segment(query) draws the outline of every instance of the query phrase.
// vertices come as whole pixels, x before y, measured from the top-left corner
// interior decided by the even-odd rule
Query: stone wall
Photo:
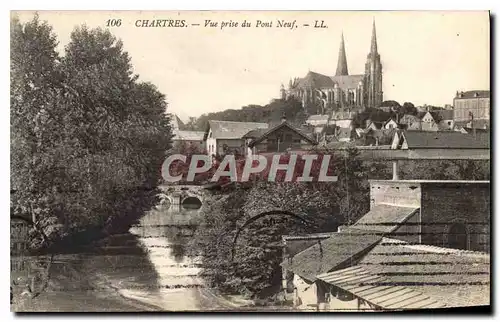
[[[401,181],[375,180],[370,182],[370,208],[377,204],[383,204],[408,207],[415,207],[417,208],[421,206],[421,189],[419,183],[408,181]]]
[[[490,238],[489,237],[491,208],[490,210],[490,183],[479,183],[436,184],[430,183],[422,185],[422,243],[445,247],[449,247],[449,230],[454,223],[462,224],[467,228],[469,249],[479,251],[489,251]]]

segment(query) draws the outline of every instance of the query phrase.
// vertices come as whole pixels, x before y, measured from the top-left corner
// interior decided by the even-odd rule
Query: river
[[[84,252],[73,254],[59,254],[52,257],[20,257],[12,258],[17,264],[11,271],[11,278],[16,281],[14,288],[14,303],[10,309],[17,312],[28,311],[62,311],[66,312],[95,311],[176,311],[229,309],[211,290],[204,287],[203,279],[199,275],[201,263],[200,259],[186,256],[186,244],[200,220],[200,210],[195,209],[175,208],[171,206],[152,210],[143,216],[137,224],[131,227],[128,233],[110,236]]]

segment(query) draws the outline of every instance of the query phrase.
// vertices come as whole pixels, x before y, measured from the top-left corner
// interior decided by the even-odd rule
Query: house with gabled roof
[[[395,129],[399,128],[399,124],[392,118],[390,118],[384,122],[382,128],[387,130],[394,129]]]
[[[251,131],[261,129],[266,129],[270,126],[266,123],[244,122],[209,120],[205,131],[203,139],[205,142],[208,155],[240,154],[245,155],[246,146],[244,136]]]
[[[247,150],[246,153],[248,155],[266,153],[279,153],[293,151],[302,151],[309,150],[318,144],[315,134],[310,128],[302,128],[295,126],[283,119],[281,123],[267,130],[259,129],[245,134]]]
[[[404,126],[405,129],[410,130],[421,130],[421,119],[417,115],[405,114],[402,118],[401,116],[399,123]]]

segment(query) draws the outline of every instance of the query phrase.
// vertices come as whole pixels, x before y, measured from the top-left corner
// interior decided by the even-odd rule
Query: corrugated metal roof
[[[316,276],[318,279],[341,288],[383,309],[390,310],[401,310],[439,308],[445,307],[445,305],[420,292],[414,290],[403,286],[391,285],[386,285],[387,279],[381,276],[371,273],[360,266],[354,266],[349,268]]]

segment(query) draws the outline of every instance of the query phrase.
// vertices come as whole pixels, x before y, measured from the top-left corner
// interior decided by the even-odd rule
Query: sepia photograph
[[[340,313],[399,312],[433,314],[442,312],[491,313],[491,174],[490,11],[51,11],[10,11],[10,312],[226,312]]]

